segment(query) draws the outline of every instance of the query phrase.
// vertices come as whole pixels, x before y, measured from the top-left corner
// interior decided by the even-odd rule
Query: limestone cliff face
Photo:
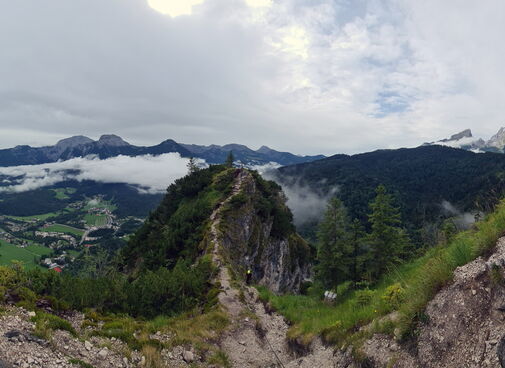
[[[267,287],[274,292],[279,293],[299,291],[301,283],[309,276],[310,268],[310,250],[307,244],[295,231],[291,221],[291,214],[285,204],[285,198],[279,187],[252,174],[246,170],[242,170],[240,188],[223,206],[219,230],[220,243],[224,258],[229,262],[236,273],[243,275],[248,268],[253,271],[253,281]]]

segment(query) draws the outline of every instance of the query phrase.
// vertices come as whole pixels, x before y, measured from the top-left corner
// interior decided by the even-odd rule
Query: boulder
[[[183,355],[183,358],[186,363],[190,363],[194,362],[195,358],[193,352],[189,351],[184,351],[182,355]]]

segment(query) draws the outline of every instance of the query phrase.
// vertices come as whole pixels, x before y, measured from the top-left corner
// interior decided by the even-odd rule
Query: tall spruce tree
[[[225,162],[225,166],[229,168],[233,167],[234,160],[234,156],[232,151],[230,151]]]
[[[354,285],[361,280],[362,276],[363,268],[363,254],[364,250],[363,247],[365,232],[361,223],[360,219],[354,219],[350,226],[349,235],[349,243],[352,251],[352,255],[350,271],[350,279]]]
[[[190,158],[187,165],[189,175],[199,170],[199,168],[196,161],[194,157],[190,157]]]
[[[367,236],[370,247],[370,255],[367,270],[370,274],[373,280],[375,280],[388,270],[391,265],[398,263],[402,254],[404,247],[408,246],[409,240],[405,231],[401,228],[401,223],[399,209],[393,206],[393,199],[391,195],[387,193],[385,186],[381,185],[376,190],[376,197],[370,204],[371,214],[369,214],[369,222],[371,226],[371,233]]]
[[[318,231],[318,243],[317,252],[318,264],[316,270],[318,280],[327,288],[332,288],[345,281],[349,280],[352,263],[353,250],[350,244],[349,227],[346,209],[338,198],[332,198],[327,205],[327,209]]]

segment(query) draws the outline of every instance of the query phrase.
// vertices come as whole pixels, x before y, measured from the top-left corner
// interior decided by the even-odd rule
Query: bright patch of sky
[[[184,15],[190,15],[192,12],[193,6],[203,3],[204,0],[147,0],[149,5],[155,10],[173,17]]]
[[[257,8],[260,7],[268,7],[272,6],[273,3],[272,0],[245,0],[246,3],[251,7]]]

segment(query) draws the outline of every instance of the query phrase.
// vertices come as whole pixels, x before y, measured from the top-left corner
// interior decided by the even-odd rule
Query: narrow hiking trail
[[[282,316],[274,312],[269,314],[259,299],[257,290],[240,282],[233,282],[222,258],[220,252],[220,237],[219,226],[221,219],[221,211],[224,205],[242,190],[244,183],[248,180],[252,180],[251,174],[245,170],[241,170],[235,180],[231,195],[219,205],[211,215],[211,241],[213,245],[212,258],[219,270],[216,279],[221,285],[221,291],[218,297],[220,303],[230,316],[231,327],[225,334],[221,341],[220,347],[227,355],[233,367],[247,368],[268,367],[311,367],[337,367],[333,349],[324,347],[318,339],[313,344],[311,353],[303,357],[297,357],[288,346],[286,336],[289,326]]]

